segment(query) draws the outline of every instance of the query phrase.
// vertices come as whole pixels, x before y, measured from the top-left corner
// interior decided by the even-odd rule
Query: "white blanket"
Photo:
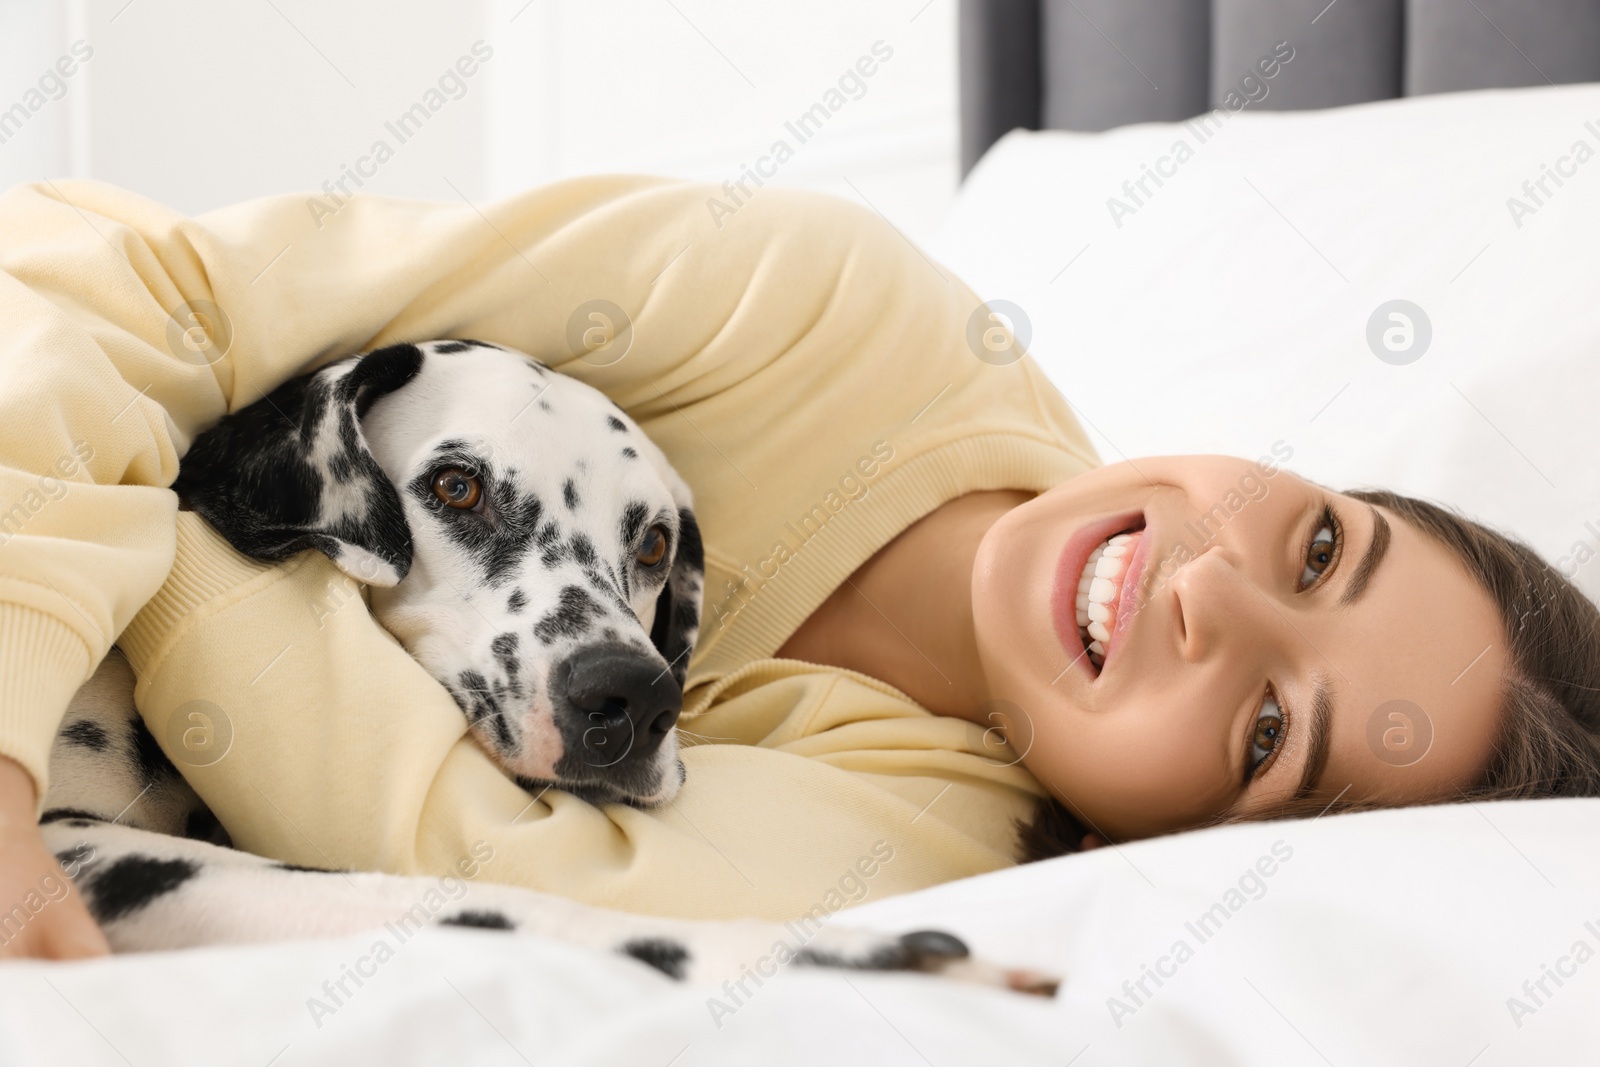
[[[0,1064],[156,1064],[473,1063],[606,1065],[903,1064],[1092,1067],[1115,1064],[1456,1065],[1486,1067],[1589,1062],[1600,1042],[1600,850],[1600,801],[1540,801],[1393,811],[1221,828],[1031,865],[852,908],[834,919],[898,929],[945,927],[993,958],[1061,970],[1069,979],[1054,1002],[912,976],[785,972],[746,992],[680,986],[639,964],[528,938],[473,931],[425,930],[343,994],[327,989],[370,953],[376,935],[329,941],[152,955],[70,965],[20,964],[0,968]]]

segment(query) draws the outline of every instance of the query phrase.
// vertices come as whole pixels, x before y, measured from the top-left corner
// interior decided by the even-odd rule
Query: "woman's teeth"
[[[1094,550],[1089,556],[1081,576],[1076,601],[1076,621],[1091,661],[1097,670],[1103,667],[1111,627],[1115,622],[1114,608],[1133,549],[1135,534],[1124,533],[1113,536]]]

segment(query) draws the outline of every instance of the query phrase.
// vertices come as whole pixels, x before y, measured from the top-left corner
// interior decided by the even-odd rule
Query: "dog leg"
[[[403,939],[424,925],[453,925],[538,935],[633,958],[677,980],[713,984],[786,966],[921,972],[1048,996],[1057,984],[1047,976],[975,960],[957,938],[935,931],[889,935],[800,920],[785,925],[752,920],[693,921],[635,915],[591,907],[552,895],[491,883],[367,873],[310,871],[225,848],[89,819],[62,819],[45,826],[46,841],[77,884],[116,952],[142,951],[344,935],[383,928]]]

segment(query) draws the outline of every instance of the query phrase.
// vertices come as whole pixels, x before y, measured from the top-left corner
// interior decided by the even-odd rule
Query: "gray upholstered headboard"
[[[1255,109],[1319,108],[1432,92],[1600,80],[1600,0],[1232,0],[960,0],[960,77],[963,174],[1003,134],[1013,128],[1099,130],[1134,122],[1183,120],[1217,106],[1279,41],[1288,41],[1296,54]]]

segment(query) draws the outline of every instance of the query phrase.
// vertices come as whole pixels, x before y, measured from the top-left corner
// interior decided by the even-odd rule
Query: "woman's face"
[[[1219,815],[1259,813],[1294,797],[1394,802],[1444,799],[1487,764],[1498,719],[1500,682],[1508,662],[1502,624],[1489,596],[1447,550],[1397,516],[1276,469],[1229,457],[1161,457],[1106,466],[1071,480],[1006,513],[983,538],[972,577],[973,611],[981,661],[996,720],[1030,771],[1104,837],[1123,840],[1191,827]],[[1094,550],[1122,531],[1131,533],[1090,568],[1103,575],[1079,598],[1081,575]],[[1078,624],[1086,601],[1095,642],[1086,652]]]

